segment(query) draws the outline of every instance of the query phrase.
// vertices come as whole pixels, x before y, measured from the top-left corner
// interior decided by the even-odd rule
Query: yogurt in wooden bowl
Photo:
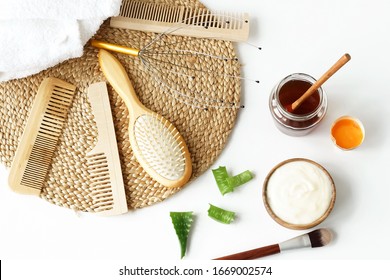
[[[336,197],[336,190],[334,182],[332,178],[325,168],[312,160],[301,158],[293,158],[282,162],[275,166],[266,177],[263,187],[263,199],[265,207],[269,214],[276,222],[285,227],[298,230],[311,228],[319,224],[325,220],[333,209]]]

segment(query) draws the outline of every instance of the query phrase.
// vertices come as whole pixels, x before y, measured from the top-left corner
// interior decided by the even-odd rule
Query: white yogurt
[[[293,224],[309,224],[320,218],[328,209],[332,198],[333,190],[332,181],[326,173],[316,165],[306,161],[293,161],[283,165],[274,171],[269,180],[267,186],[267,197],[268,203],[274,214],[284,221]]]

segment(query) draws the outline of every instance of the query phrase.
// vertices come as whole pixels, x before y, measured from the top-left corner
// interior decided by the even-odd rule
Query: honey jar
[[[292,112],[289,112],[286,107],[291,104],[307,91],[316,80],[309,75],[302,73],[294,73],[281,80],[272,90],[269,100],[269,107],[273,118],[278,129],[284,133],[291,136],[302,136],[307,134],[313,130],[321,121],[325,115],[327,110],[327,98],[325,92],[321,87],[302,103],[297,109]]]

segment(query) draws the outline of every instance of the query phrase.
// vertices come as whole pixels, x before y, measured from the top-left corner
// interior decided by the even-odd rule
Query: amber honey
[[[286,134],[293,136],[302,136],[307,134],[313,130],[320,122],[326,114],[327,106],[327,100],[325,92],[321,87],[315,92],[293,112],[289,112],[286,107],[294,102],[310,88],[316,81],[314,78],[306,74],[300,73],[295,73],[284,78],[275,86],[270,95],[269,107],[277,128]]]
[[[283,108],[285,108],[293,103],[298,99],[310,88],[312,84],[304,80],[290,80],[281,87],[278,95],[279,101]],[[306,115],[311,113],[316,110],[320,103],[320,96],[317,90],[303,102],[298,108],[294,110],[293,114],[300,115]]]

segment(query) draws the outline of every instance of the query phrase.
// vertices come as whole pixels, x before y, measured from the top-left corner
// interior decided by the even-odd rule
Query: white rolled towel
[[[119,14],[121,0],[6,0],[0,0],[0,82],[32,75],[66,60],[71,58],[80,57],[83,53],[83,46],[96,32],[105,19]]]

